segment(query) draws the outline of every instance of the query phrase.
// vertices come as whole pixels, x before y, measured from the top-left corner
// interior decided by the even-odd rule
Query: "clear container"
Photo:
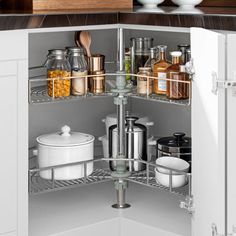
[[[140,38],[132,38],[130,39],[131,43],[131,71],[133,74],[137,74],[139,70],[140,67],[144,67],[144,66],[150,55],[150,51],[149,49],[153,47],[153,38],[150,38],[146,37],[142,38],[138,37]],[[136,77],[132,77],[131,80],[132,80],[132,84],[135,85],[137,84],[137,79]]]
[[[48,95],[51,97],[65,97],[70,96],[71,83],[70,78],[68,79],[66,78],[71,76],[71,68],[68,60],[67,57],[66,51],[61,49],[58,49],[54,50],[49,50],[49,53],[47,57],[47,60],[45,64],[47,68],[47,77],[53,79],[48,81],[47,85],[48,89]]]
[[[159,51],[159,59],[155,64],[154,62],[153,71],[153,75],[156,77],[161,79],[154,79],[153,86],[153,90],[155,94],[162,95],[166,95],[166,80],[160,80],[162,79],[166,79],[167,77],[167,69],[171,64],[167,61],[166,56],[166,54],[167,46],[163,45],[159,45],[158,47]]]
[[[179,45],[178,46],[178,50],[182,53],[181,60],[181,64],[185,65],[189,60],[190,59],[188,53],[189,55],[188,51],[190,50],[190,45],[186,44],[181,44]]]
[[[154,65],[158,60],[158,49],[157,47],[153,47],[153,48],[148,49],[150,50],[150,55],[147,61],[146,62],[144,67],[151,67],[153,73]]]
[[[181,52],[173,52],[171,53],[172,59],[172,63],[173,63],[168,69],[168,79],[174,80],[189,81],[189,76],[185,71],[185,66],[183,65],[181,65]],[[167,81],[167,98],[177,100],[184,99],[188,99],[189,97],[189,84],[187,83],[178,82],[174,81]]]
[[[152,94],[152,80],[151,78],[141,77],[137,77],[137,93],[141,95],[148,95]],[[140,67],[139,70],[138,75],[152,76],[152,74],[151,67]]]
[[[125,51],[125,72],[127,75],[126,76],[126,80],[129,85],[131,81],[131,76],[127,74],[129,74],[131,73],[131,52],[129,48],[126,48]]]
[[[68,48],[68,54],[69,60],[71,67],[71,71],[72,77],[77,77],[72,79],[72,86],[71,93],[74,95],[78,96],[85,95],[87,92],[87,77],[83,77],[87,75],[88,75],[88,66],[84,56],[84,52],[82,48],[76,47],[72,47]]]

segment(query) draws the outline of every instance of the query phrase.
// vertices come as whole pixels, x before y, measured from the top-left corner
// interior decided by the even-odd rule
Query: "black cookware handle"
[[[183,139],[183,138],[185,135],[186,134],[181,132],[177,132],[173,134],[173,135],[178,143],[181,142],[185,141]]]

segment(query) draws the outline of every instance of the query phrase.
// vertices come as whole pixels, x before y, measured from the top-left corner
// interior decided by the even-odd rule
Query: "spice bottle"
[[[148,49],[150,50],[150,54],[149,58],[146,62],[144,67],[151,67],[151,68],[153,72],[153,69],[155,62],[159,61],[158,60],[158,55],[157,57],[158,51],[159,50],[155,47]]]
[[[88,74],[87,66],[88,68],[87,63],[85,59],[83,49],[78,47],[69,47],[68,50],[69,61],[71,66],[71,69],[72,77],[76,77],[72,79],[72,89],[71,91],[73,95],[85,95],[87,92],[87,77],[83,77]]]
[[[167,98],[176,100],[181,99],[185,99],[189,98],[189,85],[188,83],[176,82],[179,80],[182,81],[189,81],[189,77],[187,73],[185,71],[185,66],[180,64],[181,63],[181,59],[182,53],[178,51],[171,53],[172,58],[172,62],[173,64],[167,69],[168,73],[168,79],[173,80],[177,80],[177,81],[167,81]]]
[[[56,50],[51,50],[50,55],[46,64],[47,68],[47,77],[53,80],[48,80],[47,87],[48,85],[48,95],[52,97],[66,97],[70,95],[71,82],[70,79],[71,78],[67,79],[66,78],[71,76],[71,68],[68,60],[67,57],[66,51],[61,49],[54,49]]]
[[[190,45],[186,44],[182,44],[178,45],[178,50],[182,53],[181,60],[181,64],[185,65],[189,60],[188,52],[190,49]]]
[[[153,86],[153,90],[155,94],[166,94],[166,80],[160,80],[162,79],[166,79],[167,77],[167,69],[171,64],[167,61],[166,56],[166,54],[167,46],[163,45],[159,45],[161,46],[158,46],[159,52],[159,60],[155,63],[154,64],[153,69],[153,73],[154,77],[160,78],[158,79],[154,79]]]
[[[148,95],[152,94],[152,79],[150,78],[144,77],[140,77],[138,76],[137,79],[137,93],[141,95]],[[152,74],[151,67],[140,67],[139,70],[138,75],[142,75],[147,76],[152,76]]]
[[[131,72],[131,53],[129,48],[125,48],[125,72],[126,74],[130,74]],[[129,85],[131,82],[131,77],[130,75],[126,75],[126,80]]]

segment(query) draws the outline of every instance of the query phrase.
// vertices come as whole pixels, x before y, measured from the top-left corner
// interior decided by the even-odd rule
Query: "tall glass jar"
[[[160,94],[165,95],[166,93],[166,80],[161,80],[167,78],[167,69],[171,64],[167,61],[166,56],[166,54],[167,46],[163,45],[159,45],[161,46],[158,46],[159,52],[159,60],[155,63],[154,64],[153,69],[153,73],[155,77],[159,78],[161,79],[154,79],[154,83],[153,87],[154,93],[160,95]]]
[[[46,63],[47,71],[47,77],[53,80],[48,80],[47,87],[48,85],[48,95],[52,97],[65,97],[70,96],[70,94],[71,82],[69,77],[71,76],[71,68],[68,60],[67,57],[66,51],[61,49],[54,49],[56,50],[51,50],[50,55],[49,57],[48,55],[48,62]]]
[[[82,48],[76,47],[72,47],[68,48],[68,54],[69,60],[71,67],[71,71],[72,77],[76,77],[74,78],[72,78],[72,87],[71,91],[73,95],[79,96],[84,95],[87,93],[87,87],[88,82],[87,81],[87,77],[83,77],[87,75],[88,75],[88,66],[84,56],[84,52]]]
[[[175,81],[167,81],[167,98],[177,100],[181,99],[185,99],[189,98],[189,84],[180,82],[177,82],[178,80],[183,81],[189,81],[189,77],[187,73],[185,71],[185,66],[183,65],[181,65],[181,59],[182,53],[177,51],[171,53],[172,58],[172,62],[173,64],[167,69],[168,73],[168,79],[173,80],[177,80]]]
[[[150,78],[138,76],[137,79],[137,93],[141,95],[148,95],[152,94],[152,79]],[[152,76],[152,74],[151,67],[140,67],[139,70],[138,75],[151,76]]]
[[[131,43],[131,71],[133,74],[137,74],[139,70],[140,67],[144,67],[145,64],[149,57],[150,53],[149,48],[152,48],[153,46],[153,38],[143,37],[144,38],[140,37],[136,38],[132,38],[130,39]],[[132,77],[131,79],[133,85],[137,85],[136,77]]]

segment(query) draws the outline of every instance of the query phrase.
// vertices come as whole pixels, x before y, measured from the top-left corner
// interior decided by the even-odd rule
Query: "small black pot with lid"
[[[191,138],[187,137],[185,137],[185,133],[177,132],[170,137],[164,137],[157,140],[157,156],[158,158],[164,156],[172,156],[180,158],[190,163],[191,165]]]

